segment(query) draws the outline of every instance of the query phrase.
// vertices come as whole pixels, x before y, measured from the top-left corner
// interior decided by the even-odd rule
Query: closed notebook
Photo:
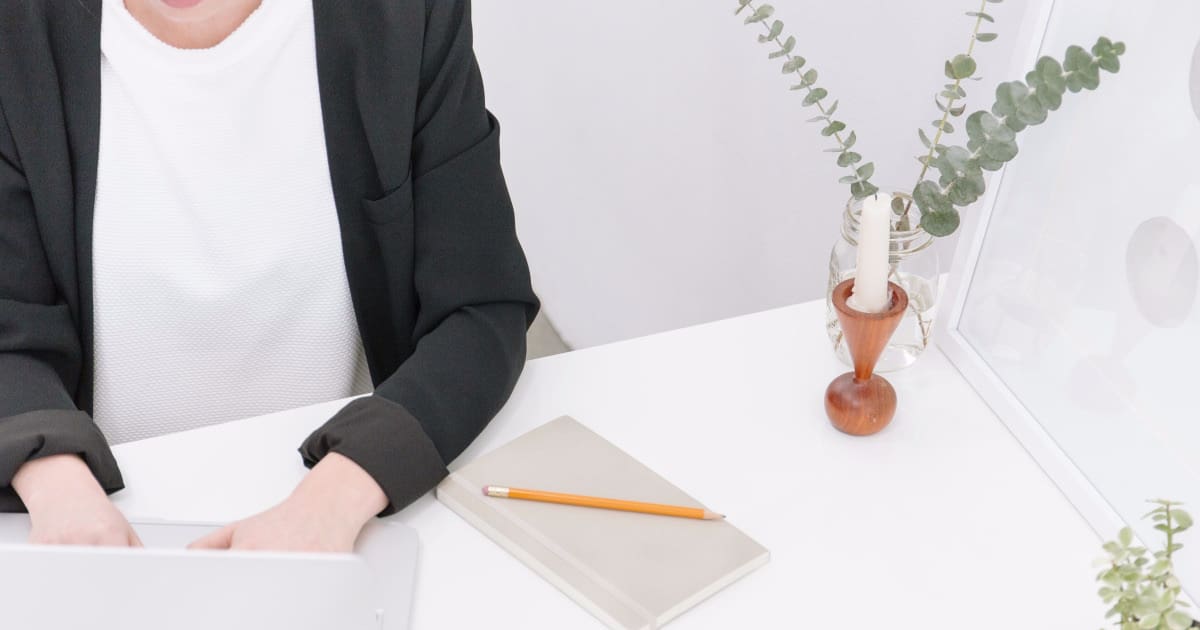
[[[490,484],[703,508],[699,502],[575,420],[565,416],[548,423],[454,471],[437,488],[437,498],[612,628],[645,629],[658,627],[768,561],[770,552],[727,521],[679,518],[484,496],[482,487]]]

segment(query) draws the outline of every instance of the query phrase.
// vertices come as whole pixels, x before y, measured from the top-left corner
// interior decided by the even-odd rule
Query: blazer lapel
[[[62,19],[61,61],[59,68],[75,195],[75,247],[77,254],[79,316],[82,351],[82,368],[77,404],[90,414],[93,406],[94,346],[92,239],[99,145],[101,92],[100,61],[101,0],[75,0],[65,3]]]

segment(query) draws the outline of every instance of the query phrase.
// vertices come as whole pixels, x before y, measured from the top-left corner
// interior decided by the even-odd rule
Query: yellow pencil
[[[587,496],[489,485],[482,488],[485,496],[526,500],[605,509],[625,511],[703,520],[716,520],[725,519],[724,515],[715,513],[706,509]]]

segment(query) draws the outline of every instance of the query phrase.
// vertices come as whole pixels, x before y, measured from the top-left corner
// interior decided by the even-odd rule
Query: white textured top
[[[349,293],[324,139],[311,4],[298,0],[266,0],[233,34],[212,49],[177,50],[156,38],[131,16],[121,0],[103,0],[101,124],[94,234],[95,421],[113,444],[369,392],[371,383]]]

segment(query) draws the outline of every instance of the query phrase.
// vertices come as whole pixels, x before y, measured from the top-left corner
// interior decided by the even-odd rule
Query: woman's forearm
[[[30,511],[35,511],[53,501],[59,500],[64,494],[93,491],[101,495],[105,493],[82,458],[73,454],[62,454],[44,457],[26,462],[17,471],[12,480],[12,487]]]
[[[310,471],[293,492],[293,499],[323,507],[331,513],[345,516],[348,522],[360,528],[387,506],[388,500],[381,487],[363,468],[350,459],[338,453],[329,453]]]

